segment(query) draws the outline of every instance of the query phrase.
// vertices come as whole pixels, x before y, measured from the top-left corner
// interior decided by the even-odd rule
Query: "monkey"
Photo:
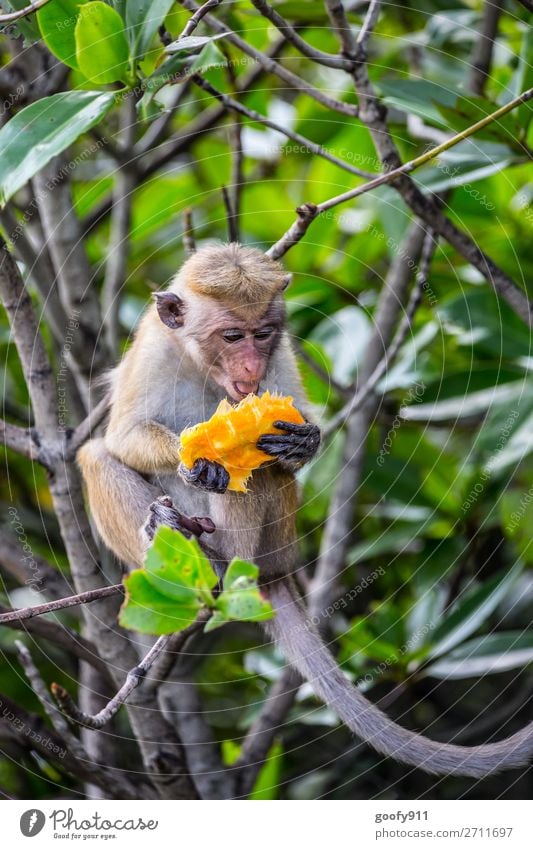
[[[290,279],[281,264],[254,248],[233,243],[204,246],[187,259],[167,289],[158,293],[140,321],[133,343],[109,378],[111,405],[105,436],[86,442],[77,455],[86,488],[90,510],[103,541],[128,568],[140,567],[157,528],[163,524],[199,538],[221,578],[226,563],[236,556],[258,564],[260,588],[271,602],[275,616],[262,624],[290,663],[354,733],[380,753],[437,775],[461,775],[481,778],[498,771],[525,766],[533,754],[533,723],[503,741],[471,747],[439,743],[397,724],[372,703],[345,676],[313,624],[309,622],[294,579],[298,555],[295,517],[298,504],[295,472],[314,457],[320,444],[320,429],[313,422],[288,334],[283,293]],[[228,491],[228,472],[217,462],[199,459],[190,470],[178,465],[179,434],[186,427],[208,419],[224,397],[232,403],[266,390],[292,396],[306,423],[297,425],[277,421],[277,433],[262,435],[257,446],[271,458],[253,473],[247,494]]]

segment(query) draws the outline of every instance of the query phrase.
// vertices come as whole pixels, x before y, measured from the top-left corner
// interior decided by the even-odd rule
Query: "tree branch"
[[[19,20],[34,13],[48,3],[51,0],[33,0],[30,5],[20,10],[14,11],[10,13],[5,13],[0,15],[0,24],[9,23]]]
[[[484,94],[485,86],[489,75],[495,41],[497,37],[499,20],[502,12],[503,0],[485,0],[480,32],[475,44],[471,62],[471,66],[468,86],[473,93],[479,96]]]
[[[344,56],[337,56],[322,51],[308,44],[280,14],[265,0],[252,0],[253,5],[263,16],[273,23],[286,39],[290,43],[303,55],[310,59],[314,62],[325,66],[338,69],[351,70],[353,65],[352,61]]]
[[[122,583],[88,591],[57,600],[51,601],[35,606],[17,609],[0,615],[0,625],[12,622],[18,622],[59,610],[65,609],[74,606],[87,604],[113,596],[121,595],[125,592]]]
[[[97,715],[92,716],[81,711],[67,691],[62,686],[52,683],[51,690],[63,714],[75,723],[93,729],[100,729],[108,723],[142,681],[159,655],[164,651],[170,639],[170,635],[160,636],[140,663],[128,672],[125,682],[116,694]]]

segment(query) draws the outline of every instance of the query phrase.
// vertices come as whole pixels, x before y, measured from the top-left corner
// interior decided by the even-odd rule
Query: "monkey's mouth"
[[[233,382],[232,387],[236,396],[240,399],[245,398],[247,395],[256,393],[259,387],[259,384],[254,382]]]

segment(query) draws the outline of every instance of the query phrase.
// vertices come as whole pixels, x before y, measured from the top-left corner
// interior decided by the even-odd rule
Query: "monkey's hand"
[[[147,520],[143,529],[148,541],[152,541],[159,526],[164,525],[181,532],[188,538],[194,535],[198,537],[203,533],[212,533],[216,530],[214,523],[207,517],[189,517],[182,514],[174,508],[172,500],[169,496],[161,496],[150,504]]]
[[[279,434],[267,434],[262,436],[257,443],[258,448],[292,469],[299,468],[311,459],[317,451],[320,444],[321,437],[319,428],[312,423],[298,424],[276,421],[273,426],[286,432]]]
[[[230,476],[226,469],[220,464],[214,461],[203,459],[197,459],[190,470],[181,463],[178,471],[183,480],[188,484],[192,485],[207,491],[221,494],[226,492],[230,480]]]

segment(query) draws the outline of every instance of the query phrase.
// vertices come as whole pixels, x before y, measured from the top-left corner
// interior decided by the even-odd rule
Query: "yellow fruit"
[[[305,420],[300,413],[293,405],[293,398],[280,396],[267,391],[261,396],[249,395],[234,407],[226,400],[221,401],[213,416],[207,421],[186,429],[181,433],[179,459],[188,468],[192,468],[195,461],[201,458],[218,462],[223,465],[230,475],[229,490],[240,492],[247,492],[246,484],[254,469],[274,458],[257,448],[257,442],[263,434],[282,432],[272,424],[276,421],[284,421],[296,424],[303,424]]]

